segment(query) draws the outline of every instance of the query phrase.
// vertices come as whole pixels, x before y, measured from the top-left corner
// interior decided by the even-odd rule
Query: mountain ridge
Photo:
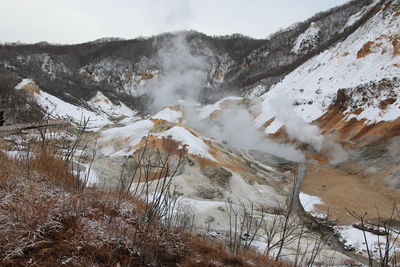
[[[95,95],[97,91],[101,91],[113,101],[122,101],[130,107],[139,110],[145,110],[144,104],[148,99],[145,94],[137,94],[138,88],[148,80],[154,78],[154,70],[160,71],[160,67],[154,61],[154,56],[167,39],[173,38],[176,34],[172,33],[166,33],[153,37],[129,40],[114,40],[103,42],[91,42],[75,45],[51,45],[43,44],[14,46],[4,45],[0,46],[0,66],[16,73],[24,78],[32,78],[45,91],[66,100],[65,93],[87,101]],[[260,95],[296,67],[303,63],[320,51],[348,35],[348,29],[343,29],[349,18],[359,10],[371,5],[375,6],[380,5],[369,0],[362,0],[349,3],[318,14],[302,23],[296,24],[265,39],[253,39],[236,34],[228,37],[212,37],[192,31],[186,33],[187,43],[192,51],[205,57],[207,62],[207,84],[203,85],[200,101],[206,103],[213,102],[227,95],[231,94],[244,96],[255,95]],[[321,30],[322,34],[320,44],[313,49],[299,55],[291,53],[292,42],[309,27],[310,23],[325,25],[329,30]],[[371,15],[367,12],[350,27],[355,27]],[[264,88],[262,92],[253,89],[260,84]],[[336,38],[335,33],[343,31],[342,35]],[[109,78],[101,77],[98,73],[102,73]],[[331,19],[335,21],[334,25],[330,24]]]

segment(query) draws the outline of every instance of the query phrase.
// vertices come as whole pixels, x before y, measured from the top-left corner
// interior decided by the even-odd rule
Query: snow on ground
[[[400,56],[393,53],[394,49],[390,37],[399,34],[400,17],[388,16],[383,16],[383,11],[381,11],[346,39],[309,60],[288,75],[279,83],[274,86],[266,93],[262,97],[264,101],[261,106],[262,111],[256,120],[259,126],[275,116],[275,112],[270,105],[269,99],[288,99],[292,103],[293,111],[299,114],[305,121],[310,122],[318,118],[326,112],[330,104],[335,100],[337,91],[342,88],[350,88],[373,81],[378,81],[384,78],[400,77]],[[384,115],[376,111],[367,111],[361,116],[377,122],[384,120],[390,120],[400,115],[397,105],[391,105]],[[372,45],[371,52],[363,57],[357,58],[358,53],[369,40],[377,44]],[[278,125],[271,125],[267,132],[274,132]]]
[[[280,121],[276,119],[266,128],[265,133],[268,134],[274,134],[285,124],[281,122]]]
[[[400,115],[400,83],[393,83],[393,90],[380,90],[377,88],[373,87],[374,91],[368,90],[363,90],[362,93],[358,93],[357,90],[352,92],[352,103],[358,103],[362,102],[364,97],[368,97],[368,104],[364,105],[362,112],[359,114],[350,114],[345,120],[349,120],[356,117],[357,120],[366,119],[368,123],[375,123],[381,121],[391,121],[397,119]],[[386,108],[380,108],[381,104],[390,99],[395,102],[391,104]],[[347,110],[349,112],[355,109],[349,106]]]
[[[140,120],[141,120],[141,117],[128,117],[124,118],[119,121],[118,120],[118,124],[127,125],[131,124]]]
[[[363,231],[352,226],[336,226],[335,229],[341,236],[341,242],[343,242],[346,247],[350,248],[354,248],[356,252],[363,255],[367,257],[368,255]],[[386,238],[383,236],[379,236],[369,232],[365,231],[365,234],[370,251],[375,259],[379,259],[379,250],[380,248],[384,254],[385,248]],[[396,253],[400,252],[400,248],[398,242],[390,252],[390,256],[395,250]]]
[[[18,90],[33,88],[35,89],[32,95],[38,103],[41,106],[52,116],[56,118],[61,118],[70,120],[78,124],[83,118],[90,119],[88,126],[89,130],[96,130],[108,124],[112,124],[108,117],[119,117],[123,116],[132,117],[137,113],[122,103],[118,105],[114,104],[105,96],[101,92],[97,92],[96,96],[86,103],[98,112],[90,111],[82,107],[73,105],[62,100],[39,89],[33,80],[29,79],[24,79],[14,88]]]
[[[141,139],[149,134],[150,130],[153,128],[154,124],[151,120],[142,120],[131,123],[127,122],[127,126],[112,128],[102,132],[99,141],[103,155],[116,157],[117,156],[124,156],[132,154],[135,150],[135,146],[140,143]],[[185,146],[189,154],[195,155],[215,161],[217,160],[209,153],[209,146],[205,143],[201,137],[197,136],[181,126],[174,126],[166,131],[159,133],[151,133],[158,138],[161,138],[170,136],[174,140],[180,142],[182,146]],[[166,108],[151,118],[163,119],[175,123],[182,117],[182,112],[173,110],[169,108]]]
[[[126,126],[114,128],[103,131],[99,140],[99,144],[103,145],[103,148],[101,150],[104,155],[109,156],[118,156],[129,155],[134,152],[134,148],[141,140],[143,136],[147,136],[150,131],[154,125],[153,121],[147,120],[143,120],[132,123]]]
[[[44,108],[52,117],[72,120],[74,122],[78,123],[84,118],[89,119],[88,127],[94,130],[111,123],[111,122],[106,115],[100,115],[93,112],[66,102],[60,99],[41,90],[37,87],[38,90],[31,94],[40,106]],[[33,80],[25,79],[14,88],[19,89],[23,89],[30,85],[32,86],[36,86]]]
[[[294,45],[291,51],[292,53],[299,54],[303,52],[307,52],[318,45],[320,29],[318,27],[315,22],[311,22],[310,26],[309,27],[306,31],[299,35],[297,39],[294,43]]]
[[[226,101],[231,101],[240,100],[244,98],[233,96],[228,96],[230,97],[226,97],[213,104],[208,105],[201,107],[197,109],[198,113],[198,118],[199,120],[203,120],[209,118],[211,114],[215,112],[215,111],[219,111],[222,110],[221,104]]]
[[[344,29],[349,27],[353,25],[358,21],[360,20],[362,16],[377,4],[380,0],[374,0],[373,3],[366,7],[364,7],[358,12],[351,16],[348,20],[344,28]]]
[[[386,111],[383,111],[376,107],[369,107],[365,108],[359,115],[352,114],[345,119],[349,120],[352,118],[356,118],[357,120],[366,119],[368,124],[369,123],[376,123],[380,121],[392,121],[396,119],[400,116],[400,100],[397,100],[395,104],[391,105],[391,108]],[[374,118],[379,118],[378,120]]]
[[[92,128],[102,128],[100,127],[113,123],[104,115],[99,115],[93,112],[77,106],[68,103],[60,99],[45,92],[41,91],[39,93],[34,95],[38,103],[49,112],[52,116],[71,120],[75,122],[80,122],[84,118],[89,119],[88,127]]]
[[[349,17],[349,18],[344,28],[344,29],[352,26],[353,25],[362,18],[362,16],[367,12],[367,8],[369,7],[363,7],[360,11],[356,13]]]
[[[182,119],[183,115],[181,111],[177,110],[174,110],[169,107],[167,107],[159,112],[153,116],[151,117],[154,119],[158,119],[167,121],[173,123],[179,123],[180,119]]]
[[[315,205],[322,205],[324,204],[320,198],[316,196],[309,195],[302,192],[300,192],[299,195],[299,197],[301,204],[306,212],[317,218],[324,218],[327,216],[322,213],[317,212],[315,208]]]
[[[186,129],[182,127],[178,126],[175,126],[163,133],[159,136],[160,138],[169,136],[174,140],[182,143],[182,145],[187,145],[187,149],[188,153],[216,161],[216,160],[209,152],[209,147],[202,139],[202,138],[196,136]]]
[[[19,90],[24,88],[26,86],[32,83],[33,81],[30,79],[23,79],[20,83],[15,86],[15,89]]]
[[[217,111],[221,110],[221,106],[220,108],[219,103],[214,103],[216,104],[207,105],[198,109],[198,117],[201,121],[202,120],[209,118],[211,114]]]
[[[99,143],[102,147],[101,152],[102,150],[103,155],[115,157],[118,156],[123,156],[132,154],[135,150],[135,146],[140,143],[141,139],[149,134],[150,130],[153,128],[154,124],[151,120],[143,120],[132,123],[126,126],[109,129],[102,132]],[[201,137],[196,136],[186,129],[179,126],[175,126],[170,129],[156,136],[161,138],[170,136],[173,140],[180,142],[182,146],[186,145],[188,153],[216,161],[214,157],[209,152],[209,146],[205,143]]]
[[[126,106],[126,105],[120,102],[118,105],[114,104],[105,96],[99,91],[98,91],[96,95],[91,100],[87,102],[91,107],[100,113],[102,113],[108,116],[114,117],[125,116],[131,117],[135,115],[137,113]]]

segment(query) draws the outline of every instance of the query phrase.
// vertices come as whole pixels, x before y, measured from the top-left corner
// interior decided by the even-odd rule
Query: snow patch
[[[168,130],[158,137],[166,137],[170,136],[173,140],[180,142],[184,145],[187,145],[187,149],[188,153],[216,161],[216,159],[208,152],[209,148],[207,144],[201,138],[194,135],[189,131],[182,127],[178,126],[174,126],[174,127]]]
[[[300,200],[301,204],[306,212],[309,213],[315,217],[320,218],[325,218],[324,214],[323,214],[316,212],[315,205],[322,205],[324,204],[320,198],[316,196],[309,195],[302,192],[300,192],[299,195]]]
[[[208,105],[198,109],[198,117],[201,121],[202,120],[209,118],[211,114],[217,111],[221,110],[219,104],[211,104],[213,105]]]
[[[334,229],[340,234],[341,238],[340,239],[346,247],[350,248],[354,248],[356,252],[365,256],[368,257],[366,244],[363,231],[352,226],[338,226]],[[381,249],[383,254],[385,250],[386,239],[385,236],[379,236],[375,234],[365,231],[367,242],[371,252],[374,259],[379,259],[379,250]],[[395,251],[397,254],[400,250],[397,240],[396,243],[388,254],[392,255]],[[389,242],[393,243],[393,240]]]
[[[40,93],[34,95],[34,96],[39,104],[40,105],[47,110],[47,112],[53,116],[62,118],[69,119],[75,122],[80,122],[84,118],[89,119],[88,127],[93,128],[99,128],[108,124],[112,123],[106,116],[102,116],[95,113],[68,103],[60,99],[45,92],[40,91]]]
[[[178,110],[174,110],[169,107],[166,108],[162,110],[152,117],[154,119],[158,119],[167,121],[173,123],[179,123],[180,120],[183,116],[182,112]]]
[[[198,108],[198,119],[203,120],[209,118],[211,114],[215,112],[216,111],[221,111],[222,109],[221,104],[227,101],[238,101],[243,99],[244,98],[233,96],[228,96],[230,97],[226,97],[213,104],[208,105]]]
[[[23,79],[20,83],[15,86],[15,89],[19,90],[24,89],[24,87],[30,84],[33,84],[34,83],[32,79]]]
[[[91,100],[87,102],[92,108],[99,112],[111,117],[115,117],[126,116],[131,117],[133,116],[137,113],[126,106],[126,105],[120,102],[118,105],[113,104],[107,97],[102,94],[102,92],[98,91],[96,95]]]
[[[114,128],[107,130],[103,131],[100,138],[99,143],[104,145],[101,151],[104,155],[109,156],[123,156],[132,154],[136,145],[140,143],[142,137],[147,136],[150,131],[154,125],[153,121],[147,120],[142,120],[128,125],[123,127]]]
[[[362,8],[361,10],[350,17],[349,18],[344,28],[344,29],[349,27],[353,25],[358,21],[370,10],[380,1],[378,0],[374,0],[372,4],[367,7]]]

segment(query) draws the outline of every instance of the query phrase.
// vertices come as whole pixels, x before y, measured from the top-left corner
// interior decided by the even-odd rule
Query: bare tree
[[[194,228],[194,215],[187,209],[179,205],[178,200],[180,195],[172,183],[173,178],[177,173],[183,161],[183,156],[186,152],[186,148],[179,148],[179,145],[170,138],[163,138],[163,149],[150,149],[148,140],[149,136],[144,138],[142,147],[136,151],[135,155],[127,159],[121,171],[117,189],[119,201],[118,200],[115,209],[120,209],[120,205],[124,197],[133,197],[141,200],[143,206],[137,221],[138,227],[141,231],[137,233],[138,247],[145,245],[148,240],[146,237],[151,235],[155,225],[161,224],[168,229],[175,227],[190,231]],[[128,159],[135,162],[133,169],[128,169]],[[114,218],[111,216],[109,222],[111,224]]]
[[[383,219],[380,214],[378,209],[376,208],[378,214],[378,218],[376,223],[372,223],[366,219],[366,212],[362,215],[357,214],[355,211],[350,211],[346,209],[347,212],[356,219],[359,223],[353,224],[353,227],[358,229],[363,232],[363,236],[368,258],[369,266],[373,266],[377,265],[383,267],[393,266],[397,266],[396,245],[400,235],[400,231],[394,228],[396,222],[400,217],[400,213],[394,201],[389,219]],[[373,251],[371,251],[373,245],[367,237],[367,232],[376,236],[378,241],[377,247],[378,253],[378,257],[374,256]]]
[[[288,211],[284,205],[279,205],[278,212],[277,214],[271,214],[270,218],[269,220],[265,220],[261,227],[263,231],[264,235],[263,237],[266,242],[266,247],[264,253],[266,255],[272,255],[274,250],[279,250],[275,255],[275,260],[278,260],[281,254],[282,250],[285,246],[289,245],[297,240],[300,242],[301,236],[305,229],[305,228],[295,215]]]
[[[292,214],[294,207],[296,193],[297,193],[300,181],[298,179],[298,173],[296,170],[294,177],[292,188],[292,189],[289,195],[287,207],[284,210],[283,219],[284,217],[282,231],[280,235],[280,238],[278,247],[278,251],[275,257],[275,261],[279,260],[282,250],[286,242],[287,244],[288,242],[287,238],[288,239],[294,231],[293,223],[293,218]],[[289,240],[290,242],[293,240]]]
[[[229,224],[228,246],[231,252],[237,254],[241,250],[246,250],[250,248],[255,238],[258,234],[264,221],[265,215],[266,214],[263,207],[261,211],[256,211],[254,207],[253,203],[250,202],[250,207],[246,207],[245,203],[240,203],[240,210],[235,210],[230,199],[225,204],[228,212]]]

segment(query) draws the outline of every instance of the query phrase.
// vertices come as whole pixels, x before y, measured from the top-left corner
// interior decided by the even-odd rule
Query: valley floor
[[[377,220],[379,216],[384,220],[389,219],[392,213],[393,203],[400,199],[400,193],[385,187],[382,181],[378,182],[374,182],[364,176],[354,173],[352,174],[345,170],[337,167],[319,165],[311,163],[307,165],[307,172],[301,186],[301,191],[313,196],[317,196],[322,200],[323,204],[316,205],[318,211],[325,214],[328,214],[330,219],[337,221],[338,224],[345,225],[349,225],[358,221],[355,218],[347,213],[346,209],[361,215],[367,212],[369,220]]]

